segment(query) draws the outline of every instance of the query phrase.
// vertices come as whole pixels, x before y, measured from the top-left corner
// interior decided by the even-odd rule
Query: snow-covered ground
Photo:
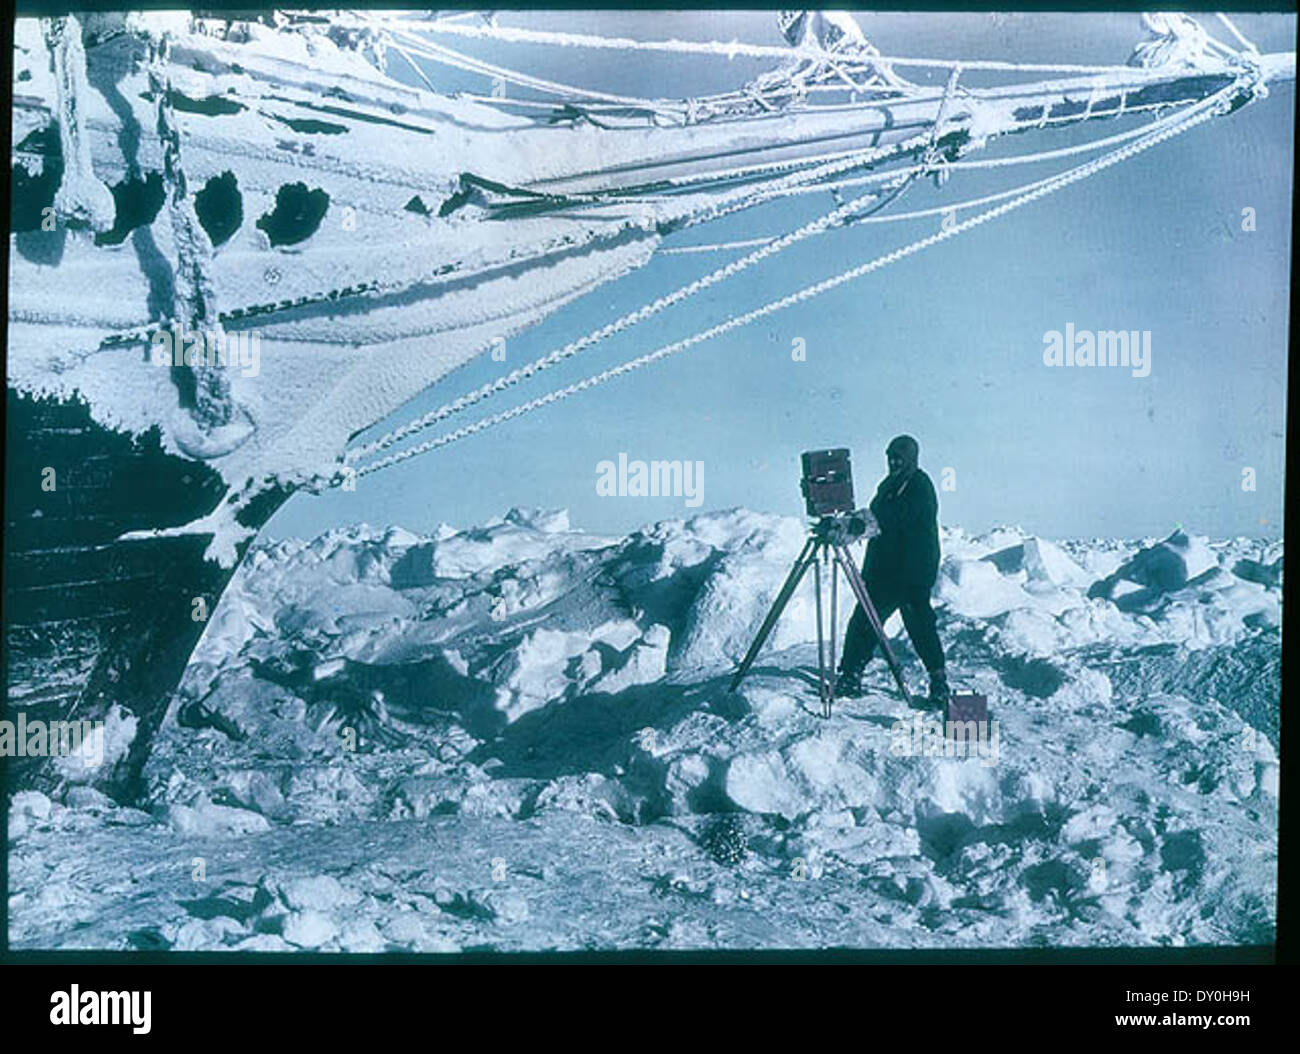
[[[727,682],[806,537],[802,521],[739,510],[658,524],[618,540],[572,530],[566,514],[517,511],[484,526],[420,537],[399,529],[352,529],[255,548],[214,614],[149,757],[145,809],[124,808],[85,785],[69,784],[56,801],[25,791],[10,803],[10,937],[13,947],[379,950],[1163,945],[1271,942],[1275,923],[1282,544],[1176,535],[1164,540],[1050,542],[1007,527],[976,537],[946,529],[936,605],[954,684],[987,693],[996,730],[975,757],[916,755],[916,722],[877,661],[864,698],[840,701],[829,721],[818,716],[811,586],[801,589],[748,678],[730,695]],[[925,677],[904,637],[897,647],[914,690]]]

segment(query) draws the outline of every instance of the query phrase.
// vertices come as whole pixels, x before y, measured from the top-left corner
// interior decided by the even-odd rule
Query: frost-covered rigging
[[[758,80],[768,91],[783,78],[790,82],[782,104],[807,107],[808,88],[833,88],[839,80],[854,92],[905,98],[924,90],[892,74],[893,67],[945,68],[951,72],[928,133],[907,143],[904,151],[922,159],[909,168],[830,181],[825,174],[788,180],[786,186],[764,188],[757,200],[881,182],[887,190],[868,193],[785,235],[722,244],[662,248],[663,253],[753,249],[746,255],[404,425],[349,451],[348,461],[361,462],[713,286],[808,238],[850,224],[914,220],[1003,202],[992,209],[804,289],[584,379],[425,442],[361,465],[358,474],[366,475],[465,438],[679,352],[878,269],[1113,166],[1240,104],[1241,99],[1266,95],[1266,77],[1259,53],[1226,18],[1222,19],[1243,46],[1241,51],[1217,42],[1187,15],[1143,15],[1150,38],[1137,46],[1127,67],[881,57],[845,15],[822,15],[814,33],[814,19],[801,17],[781,26],[801,59]],[[1098,101],[1111,97],[1114,117],[1152,110],[1175,110],[1138,128],[1070,147],[994,159],[956,160],[988,137],[969,134],[954,148],[938,150],[961,72],[966,69],[1026,73],[1094,73],[1081,113],[1055,114],[1046,102],[1019,126],[1035,127],[1098,116]],[[1113,147],[1117,148],[1097,160],[1059,174],[972,200],[898,215],[880,211],[912,180],[927,173],[943,180],[961,169],[1006,167],[1067,157]],[[411,30],[397,30],[417,54],[446,60],[445,49],[421,50],[412,34],[416,27],[460,37],[518,43],[731,57],[738,54],[769,56],[771,48],[706,43],[615,40],[568,34],[435,22],[407,22]],[[1133,68],[1158,72],[1170,67],[1231,72],[1231,81],[1212,95],[1130,104],[1127,90],[1114,91],[1103,75],[1130,75]],[[719,115],[748,93],[742,91],[687,105],[687,123]],[[619,99],[642,105],[657,117],[667,111],[656,101]],[[866,79],[858,81],[840,65],[847,60]],[[774,108],[749,91],[766,112]],[[863,158],[848,162],[861,168]]]

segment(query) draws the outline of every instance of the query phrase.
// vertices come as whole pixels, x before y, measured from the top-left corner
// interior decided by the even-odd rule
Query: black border
[[[626,951],[426,954],[414,953],[323,953],[67,951],[12,951],[8,946],[8,829],[0,846],[0,966],[37,967],[25,976],[48,992],[48,984],[63,984],[90,969],[127,965],[138,968],[132,975],[160,987],[186,985],[183,976],[168,978],[161,968],[173,966],[254,965],[277,969],[325,964],[354,966],[431,965],[736,965],[1005,966],[1108,966],[1106,989],[1118,987],[1117,972],[1149,975],[1150,967],[1231,967],[1231,976],[1244,986],[1240,966],[1300,963],[1287,880],[1296,873],[1294,841],[1289,832],[1298,807],[1291,780],[1282,780],[1279,805],[1277,940],[1274,945],[1115,948],[859,949],[729,951]],[[997,11],[1054,12],[1134,12],[1169,7],[1165,4],[1132,5],[1060,0],[1042,7],[1016,2],[917,0],[883,0],[869,5],[828,3],[821,8],[869,11],[966,12]],[[793,6],[776,0],[755,0],[746,4],[648,3],[643,0],[544,0],[497,10],[777,10]],[[200,8],[215,10],[268,10],[272,5],[214,5],[142,0],[127,5],[111,0],[86,0],[72,4],[18,0],[13,13],[23,16],[95,11]],[[1201,1],[1179,10],[1296,13],[1296,4],[1269,0],[1228,0],[1212,4]],[[1282,702],[1296,679],[1295,629],[1283,618]],[[0,21],[0,61],[6,93],[12,94],[13,20],[3,17]],[[987,1005],[995,975],[1007,983],[1005,973],[978,975],[962,969],[960,985],[972,985],[971,1006]],[[1298,424],[1294,385],[1290,386],[1286,412],[1288,469],[1296,467],[1293,443]],[[1294,277],[1295,239],[1293,234],[1288,366],[1295,353],[1294,321],[1299,304]],[[1053,981],[1016,971],[1017,1000]],[[922,999],[912,980],[902,989],[896,975],[886,996],[907,998],[909,1010]],[[412,3],[353,0],[349,8],[411,9]],[[8,257],[4,254],[0,307],[7,319]],[[1295,584],[1284,579],[1283,610],[1295,603]],[[11,123],[4,121],[0,144],[6,157],[11,149]],[[1284,551],[1295,543],[1292,516],[1283,531]],[[1058,1014],[1053,1020],[1078,1036],[1068,1015]],[[982,1013],[966,1022],[980,1028],[994,1024]],[[1278,754],[1283,757],[1287,721],[1280,721]],[[0,186],[8,199],[9,166],[3,166]],[[485,8],[456,3],[438,10],[481,10]],[[5,759],[0,758],[0,788],[7,787]],[[7,684],[4,655],[0,653],[0,680]],[[968,1018],[960,1004],[947,1004],[962,1019]],[[10,986],[12,970],[0,975],[0,984]],[[79,1038],[98,1038],[98,1032],[72,1034]],[[59,981],[49,980],[50,968],[58,969]],[[367,988],[373,988],[378,976],[370,972]],[[222,1020],[222,1027],[233,1028],[238,1022]],[[1293,177],[1292,213],[1295,218],[1295,185]],[[1211,975],[1221,978],[1225,970],[1211,969]],[[883,974],[873,970],[872,986]],[[1215,981],[1218,988],[1233,982]]]

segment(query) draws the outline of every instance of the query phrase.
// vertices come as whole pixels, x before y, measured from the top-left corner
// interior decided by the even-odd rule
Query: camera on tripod
[[[822,715],[829,718],[833,704],[838,580],[843,574],[856,601],[873,628],[903,700],[911,703],[902,674],[891,650],[880,618],[847,547],[855,539],[879,533],[874,517],[867,509],[855,509],[849,449],[838,448],[803,453],[801,489],[808,515],[817,519],[803,548],[732,679],[729,690],[735,691],[758,655],[780,615],[807,571],[813,569],[815,583],[819,697],[822,703]],[[823,576],[828,577],[829,606],[823,596]],[[829,621],[829,636],[824,632],[824,612]]]
[[[876,533],[874,518],[866,509],[855,509],[850,452],[847,448],[830,449],[804,452],[801,456],[802,470],[801,488],[807,514],[820,520],[815,529],[847,542]]]

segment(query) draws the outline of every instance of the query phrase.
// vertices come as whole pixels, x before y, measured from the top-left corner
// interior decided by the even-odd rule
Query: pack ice
[[[998,728],[997,757],[912,756],[890,749],[899,726],[914,720],[878,663],[864,698],[839,701],[831,720],[818,718],[811,587],[794,598],[754,670],[733,696],[726,685],[806,537],[802,521],[738,510],[655,524],[619,539],[573,529],[566,513],[515,510],[482,526],[417,535],[398,528],[351,528],[255,548],[213,616],[152,747],[140,801],[116,803],[95,789],[93,774],[73,774],[53,799],[28,791],[10,801],[10,939],[15,947],[380,950],[1170,945],[1271,942],[1275,924],[1282,543],[1198,538],[1180,529],[1166,539],[1050,541],[1007,527],[976,536],[947,528],[935,601],[954,685],[987,693]],[[916,691],[925,675],[902,637],[896,647]]]

